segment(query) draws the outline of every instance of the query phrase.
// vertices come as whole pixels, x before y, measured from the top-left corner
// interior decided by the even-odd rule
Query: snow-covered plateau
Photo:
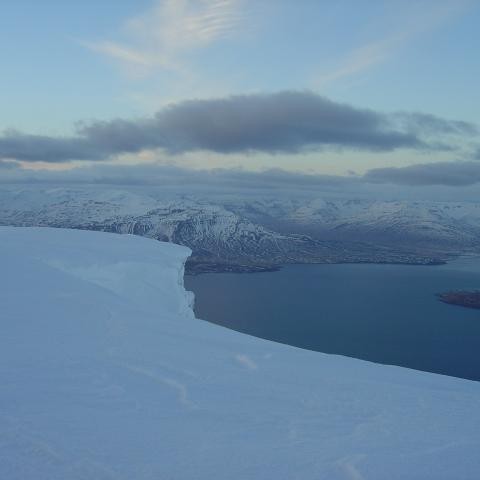
[[[0,227],[0,478],[8,480],[98,480],[281,479],[477,480],[480,476],[480,383],[293,348],[247,336],[194,318],[191,295],[183,289],[183,267],[190,252],[187,248],[136,236],[59,229]]]

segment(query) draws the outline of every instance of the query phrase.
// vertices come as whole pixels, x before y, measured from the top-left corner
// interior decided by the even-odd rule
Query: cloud
[[[135,120],[118,119],[77,125],[77,136],[65,137],[54,137],[26,134],[11,130],[0,136],[0,158],[32,162],[64,162],[74,160],[105,160],[117,155],[157,149],[173,154],[202,150],[225,154],[261,152],[266,153],[299,153],[327,148],[338,148],[384,152],[402,148],[442,150],[453,149],[455,144],[444,144],[445,134],[471,136],[476,134],[476,127],[466,122],[450,121],[430,115],[411,113],[385,114],[332,101],[313,92],[284,91],[279,93],[267,94],[239,95],[209,100],[188,100],[165,107],[152,117]]]
[[[379,168],[368,171],[363,177],[365,181],[376,183],[389,183],[407,186],[428,186],[432,185],[455,186],[466,186],[473,185],[480,182],[480,162],[472,161],[454,161],[450,162],[437,162],[425,164],[417,164],[398,168]]]
[[[469,136],[478,134],[478,130],[477,126],[469,122],[453,120],[448,120],[429,114],[421,113],[399,112],[392,115],[392,118],[398,122],[400,128],[413,133],[420,132],[426,136],[431,135],[435,136],[442,135],[465,135]]]
[[[390,19],[394,17],[393,31],[381,37],[354,48],[341,58],[335,67],[328,71],[321,72],[316,78],[315,85],[321,87],[358,74],[386,61],[398,50],[420,35],[436,29],[465,12],[471,4],[470,0],[433,0],[428,1],[407,3],[403,1],[397,2],[390,2],[388,10]],[[387,17],[380,17],[381,24],[371,26],[371,31],[379,30],[389,23]]]
[[[330,175],[307,174],[296,172],[289,172],[279,169],[273,169],[257,172],[238,169],[224,169],[200,170],[169,165],[150,164],[136,165],[124,165],[99,163],[67,170],[33,170],[19,169],[3,172],[0,176],[0,184],[20,183],[43,184],[92,184],[134,186],[151,186],[163,188],[173,187],[177,191],[189,191],[193,189],[222,190],[229,192],[236,190],[276,191],[297,190],[302,191],[345,187],[359,183],[359,178],[352,176],[347,177]]]
[[[17,162],[11,161],[0,160],[0,171],[3,170],[14,170],[20,168],[20,166]]]
[[[126,63],[148,67],[152,66],[158,60],[151,56],[150,54],[108,41],[103,41],[99,42],[82,42],[83,45],[98,53],[104,54]]]
[[[156,192],[167,191],[177,194],[199,193],[204,194],[223,193],[229,195],[236,192],[264,195],[292,194],[299,195],[338,194],[360,196],[378,195],[398,197],[415,197],[434,193],[440,199],[445,198],[449,195],[460,195],[464,192],[478,199],[478,187],[480,183],[480,162],[470,161],[454,161],[412,165],[407,167],[374,169],[363,175],[351,175],[347,176],[311,174],[274,169],[256,172],[239,169],[224,169],[200,170],[169,165],[150,164],[136,165],[124,165],[99,163],[67,170],[27,170],[15,168],[0,170],[0,184],[102,185],[109,186],[154,187]]]
[[[348,105],[334,102],[310,92],[285,92],[271,94],[241,95],[220,99],[186,101],[159,112],[156,116],[157,124],[170,140],[166,148],[171,153],[198,149],[224,153],[257,151],[272,153],[286,152],[297,153],[309,148],[315,149],[324,145],[385,151],[403,147],[418,147],[422,144],[414,135],[394,130],[388,128],[388,119],[382,115],[370,110],[357,109]]]
[[[40,161],[53,162],[62,162],[74,159],[82,160],[103,158],[109,153],[100,151],[100,146],[95,146],[86,137],[54,137],[24,134],[15,130],[7,130],[0,138],[0,158],[5,159],[10,159],[34,162]]]
[[[321,87],[339,80],[343,78],[352,76],[362,72],[376,65],[385,61],[391,54],[393,47],[399,40],[395,37],[389,37],[368,43],[349,52],[346,56],[335,68],[328,72],[321,73],[315,81],[316,86]]]
[[[86,47],[120,61],[126,66],[151,68],[158,67],[175,70],[180,68],[180,57],[190,51],[206,47],[216,41],[223,39],[238,30],[243,20],[243,14],[240,8],[242,0],[165,0],[155,2],[154,7],[144,13],[129,20],[126,24],[124,29],[127,39],[121,43],[109,40],[94,42],[82,42]]]

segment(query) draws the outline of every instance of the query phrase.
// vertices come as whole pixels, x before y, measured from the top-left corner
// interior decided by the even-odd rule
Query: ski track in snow
[[[185,407],[192,408],[198,408],[195,404],[189,400],[188,395],[188,390],[186,385],[179,382],[173,379],[159,375],[147,369],[135,366],[129,365],[122,365],[129,371],[141,375],[150,379],[156,382],[166,386],[170,389],[173,389],[177,395],[179,404]]]

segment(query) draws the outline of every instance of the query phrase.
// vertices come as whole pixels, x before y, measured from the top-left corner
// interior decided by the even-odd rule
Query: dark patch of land
[[[439,300],[445,303],[456,305],[469,308],[480,309],[480,290],[476,290],[474,291],[450,291],[438,294]]]
[[[259,263],[242,262],[240,258],[233,262],[221,259],[215,260],[198,258],[194,253],[187,261],[185,267],[185,274],[190,275],[197,275],[207,273],[249,273],[272,272],[280,270],[284,265],[293,264],[375,264],[406,265],[429,266],[442,265],[446,263],[446,260],[427,257],[414,257],[386,258],[377,257],[373,258],[356,258],[313,260],[295,261],[276,263],[259,262]]]
[[[189,259],[186,263],[185,268],[185,274],[190,275],[195,275],[207,273],[248,273],[269,272],[278,271],[281,267],[278,265],[269,265],[265,264],[261,265],[249,264],[233,264],[217,262],[198,262]]]

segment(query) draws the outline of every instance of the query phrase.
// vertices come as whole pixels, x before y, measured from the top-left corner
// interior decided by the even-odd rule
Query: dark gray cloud
[[[199,149],[211,150],[222,153],[257,151],[273,153],[282,152],[294,153],[327,145],[348,148],[358,148],[382,151],[405,147],[418,147],[423,144],[415,135],[391,129],[386,117],[371,110],[357,109],[348,105],[334,102],[309,92],[282,92],[277,94],[263,95],[234,96],[224,99],[196,101],[187,101],[160,112],[155,117],[161,131],[165,131],[170,141],[166,148],[172,152]]]
[[[7,131],[0,138],[0,157],[28,161],[64,162],[72,160],[104,160],[119,154],[138,152],[142,150],[159,148],[172,154],[198,150],[206,150],[225,154],[243,152],[292,153],[329,148],[361,149],[371,151],[389,151],[401,148],[428,149],[448,149],[453,147],[434,139],[445,134],[472,135],[476,133],[476,127],[465,122],[450,121],[429,115],[414,113],[395,113],[389,115],[332,101],[311,92],[286,91],[272,94],[239,95],[221,99],[184,101],[164,108],[151,118],[135,120],[116,120],[79,125],[76,136],[66,137],[56,137],[29,135],[15,131]]]
[[[433,185],[456,186],[466,186],[473,185],[480,182],[480,162],[476,161],[454,161],[450,162],[437,162],[425,164],[418,164],[397,168],[390,167],[386,168],[379,168],[368,171],[363,178],[366,181],[376,183],[389,183],[408,186],[428,186]]]
[[[14,130],[10,130],[5,132],[0,138],[0,158],[7,159],[13,159],[32,162],[42,161],[49,162],[63,162],[76,159],[79,160],[95,160],[105,158],[110,154],[106,151],[102,151],[91,142],[88,138],[82,137],[52,137],[36,135],[28,135]]]

